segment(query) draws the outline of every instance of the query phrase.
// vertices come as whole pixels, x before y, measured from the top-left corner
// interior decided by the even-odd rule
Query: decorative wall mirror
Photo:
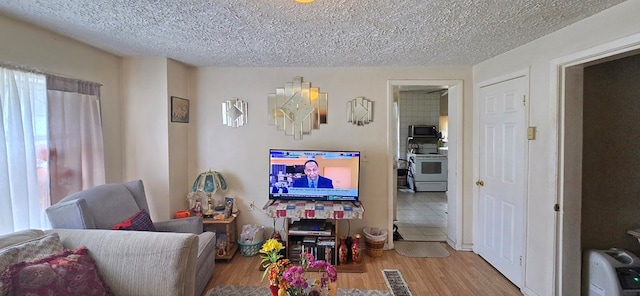
[[[222,103],[222,116],[223,124],[232,127],[238,127],[242,126],[247,123],[248,119],[248,106],[247,102],[245,102],[237,98],[232,98],[232,99]]]
[[[327,116],[328,102],[327,93],[320,92],[319,88],[311,87],[311,82],[302,82],[302,77],[294,77],[292,82],[287,82],[284,87],[276,89],[276,93],[268,95],[268,106],[270,117],[270,125],[276,125],[278,130],[284,130],[286,135],[293,135],[295,140],[301,140],[303,134],[310,134],[312,129],[319,129],[321,124],[327,124]]]
[[[370,123],[373,119],[373,102],[362,97],[359,97],[354,99],[347,103],[347,121],[356,125],[361,126]]]

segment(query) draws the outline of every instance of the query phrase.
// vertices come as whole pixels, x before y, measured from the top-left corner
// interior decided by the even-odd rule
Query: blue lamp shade
[[[199,174],[196,178],[192,187],[192,192],[196,192],[200,191],[206,193],[214,194],[218,189],[225,190],[227,189],[227,184],[225,180],[219,172],[210,170]]]

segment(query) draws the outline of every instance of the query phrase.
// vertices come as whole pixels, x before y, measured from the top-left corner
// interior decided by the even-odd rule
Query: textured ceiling
[[[2,0],[0,4],[0,13],[37,25],[121,56],[167,57],[195,66],[323,67],[352,66],[447,66],[472,65],[531,41],[624,1],[620,0],[332,0],[318,0],[309,4],[302,4],[289,0],[138,0]]]

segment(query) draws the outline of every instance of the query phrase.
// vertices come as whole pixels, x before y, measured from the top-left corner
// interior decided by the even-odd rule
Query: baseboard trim
[[[457,245],[455,241],[452,240],[448,237],[447,236],[446,242],[449,246],[455,250],[459,251],[460,249]]]
[[[461,249],[459,250],[469,251],[473,251],[473,244],[463,244]]]
[[[530,289],[525,287],[520,289],[523,294],[523,295],[530,296],[537,296],[539,295]]]

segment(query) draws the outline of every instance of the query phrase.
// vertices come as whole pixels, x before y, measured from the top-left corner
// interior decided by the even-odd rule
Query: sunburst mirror
[[[302,82],[302,77],[294,77],[292,82],[287,82],[284,87],[276,88],[276,92],[268,95],[268,106],[270,118],[270,124],[277,126],[277,130],[284,130],[286,135],[292,135],[295,140],[301,140],[304,134],[310,134],[312,129],[319,129],[321,124],[327,124],[327,110],[328,102],[327,93],[320,92],[318,87],[311,87],[311,82]]]

